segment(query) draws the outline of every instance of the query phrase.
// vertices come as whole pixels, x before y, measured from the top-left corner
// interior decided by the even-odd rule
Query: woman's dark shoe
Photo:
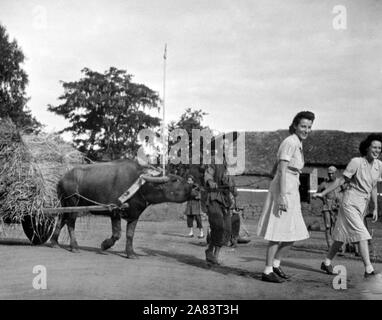
[[[368,278],[376,275],[375,271],[373,271],[369,273],[365,272],[364,275],[365,278]]]
[[[241,244],[245,244],[250,242],[251,240],[247,238],[243,238],[239,237],[237,240],[237,243]]]
[[[330,275],[334,275],[335,273],[333,271],[333,266],[331,265],[327,266],[323,261],[321,265],[321,270],[325,271],[326,273]]]
[[[273,272],[278,276],[284,279],[290,279],[290,276],[285,274],[281,268],[282,267],[273,267]]]
[[[262,273],[262,281],[276,283],[281,283],[285,281],[283,280],[277,276],[274,272],[272,272],[268,274]]]

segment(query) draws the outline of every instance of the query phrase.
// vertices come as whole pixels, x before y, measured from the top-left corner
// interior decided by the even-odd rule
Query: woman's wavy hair
[[[367,151],[373,141],[378,141],[382,143],[382,135],[373,133],[373,134],[368,135],[360,144],[359,146],[359,150],[362,156],[366,156],[367,155]]]
[[[313,112],[307,111],[302,111],[298,113],[294,118],[291,125],[289,127],[289,133],[291,134],[295,133],[296,129],[294,128],[299,124],[302,119],[307,119],[312,121],[313,122],[315,118],[315,116]]]

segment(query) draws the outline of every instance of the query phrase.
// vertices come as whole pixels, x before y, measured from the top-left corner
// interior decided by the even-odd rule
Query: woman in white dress
[[[334,229],[332,237],[334,241],[327,255],[325,260],[321,265],[321,269],[329,274],[333,274],[333,269],[331,262],[344,242],[358,243],[359,249],[365,268],[364,276],[367,277],[375,275],[374,269],[370,261],[368,243],[371,237],[364,223],[364,216],[370,199],[374,203],[373,217],[373,221],[377,221],[378,217],[377,190],[377,182],[381,179],[382,173],[382,162],[378,159],[381,153],[382,143],[382,136],[375,134],[371,134],[360,144],[359,149],[362,156],[351,159],[341,178],[332,185],[322,192],[314,194],[313,197],[324,197],[326,194],[347,183],[348,186],[344,193],[337,220]]]
[[[282,254],[296,241],[309,238],[309,234],[302,216],[301,209],[299,189],[299,176],[304,165],[304,160],[302,146],[302,141],[308,137],[315,117],[313,113],[309,111],[302,111],[295,116],[291,125],[289,128],[290,136],[283,140],[278,150],[277,157],[277,172],[271,183],[258,226],[257,234],[265,239],[269,241],[267,249],[265,270],[262,275],[262,281],[279,283],[284,281],[290,277],[283,272],[280,266]]]

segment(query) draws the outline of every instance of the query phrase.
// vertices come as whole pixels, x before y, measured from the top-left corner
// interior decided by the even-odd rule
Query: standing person
[[[328,249],[330,249],[331,245],[331,237],[334,227],[338,212],[339,205],[340,201],[340,188],[336,188],[331,192],[327,193],[325,197],[322,198],[323,203],[322,212],[324,222],[325,230],[325,236]],[[335,174],[337,170],[335,166],[330,166],[327,171],[328,177],[324,182],[322,182],[318,188],[318,192],[321,192],[328,188],[332,185],[337,182],[338,179]]]
[[[210,226],[210,240],[208,244],[208,247],[205,252],[207,262],[213,264],[220,264],[219,259],[219,255],[221,248],[225,243],[226,234],[231,234],[231,224],[230,213],[231,201],[230,192],[236,197],[237,191],[233,179],[228,175],[227,166],[224,155],[223,155],[222,165],[215,163],[208,165],[205,171],[205,186],[208,190],[207,201],[206,200],[207,213]]]
[[[249,240],[250,234],[248,230],[245,225],[244,220],[245,220],[244,215],[244,209],[243,207],[239,207],[238,209],[239,223],[239,234],[237,239],[237,243],[242,244],[246,244],[250,242],[251,242],[250,238]]]
[[[202,223],[201,214],[201,208],[200,197],[196,197],[194,200],[190,200],[187,202],[186,209],[185,213],[187,218],[187,225],[190,230],[188,237],[192,237],[194,236],[193,227],[194,220],[196,221],[197,227],[199,230],[199,234],[198,238],[203,238],[204,236]],[[192,185],[194,184],[194,178],[192,175],[188,175],[187,182]]]
[[[236,209],[236,197],[231,191],[229,195],[230,199],[230,206],[228,210],[229,212],[226,222],[230,224],[230,227],[225,229],[224,234],[224,245],[228,246],[232,246],[233,244],[232,239],[234,232],[236,232],[237,227],[237,223],[234,224],[235,220],[236,220],[233,215],[233,214]],[[235,227],[234,229],[232,228]]]
[[[377,183],[382,174],[382,162],[377,159],[381,155],[382,141],[382,136],[376,134],[372,134],[360,143],[359,150],[362,156],[351,159],[341,178],[334,184],[322,192],[314,194],[313,197],[324,197],[330,192],[346,183],[349,185],[345,190],[338,216],[332,237],[334,241],[327,255],[325,260],[321,265],[321,269],[329,274],[333,274],[332,260],[344,242],[358,243],[359,250],[365,267],[365,271],[364,276],[367,277],[375,275],[374,269],[371,263],[369,255],[368,241],[371,237],[363,221],[370,198],[374,205],[373,214],[373,222],[377,221],[378,217],[377,202]]]
[[[301,209],[299,189],[299,176],[304,165],[304,159],[302,145],[302,141],[308,137],[315,117],[313,113],[309,111],[302,111],[295,116],[289,128],[290,135],[282,141],[277,154],[277,171],[271,183],[258,226],[257,234],[270,242],[268,244],[266,258],[266,265],[262,277],[263,281],[279,283],[290,277],[284,273],[280,266],[282,254],[293,245],[294,241],[303,240],[309,238],[309,234],[303,219]]]
[[[236,248],[237,244],[245,244],[250,242],[251,240],[247,237],[249,237],[249,233],[246,229],[243,224],[243,208],[235,208],[237,209],[233,209],[231,219],[232,224],[231,246]]]

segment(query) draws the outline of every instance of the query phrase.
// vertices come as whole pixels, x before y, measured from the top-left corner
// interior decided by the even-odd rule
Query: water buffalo
[[[101,245],[102,251],[112,247],[121,236],[121,217],[127,221],[126,236],[126,253],[128,258],[136,257],[133,248],[133,236],[140,214],[151,204],[156,204],[166,202],[175,202],[179,203],[194,199],[197,193],[186,181],[179,177],[172,175],[160,178],[145,177],[146,182],[140,188],[127,202],[129,207],[122,208],[118,199],[144,172],[144,168],[132,160],[125,159],[104,163],[99,163],[76,167],[66,173],[57,186],[57,193],[63,207],[74,206],[88,206],[96,203],[109,204],[115,204],[120,207],[111,211],[91,212],[95,214],[110,215],[112,227],[112,237],[104,240]],[[58,219],[56,227],[51,239],[52,246],[58,246],[58,238],[61,230],[66,223],[69,232],[70,240],[70,247],[72,251],[78,251],[78,246],[74,232],[76,220],[78,213],[63,213]]]

